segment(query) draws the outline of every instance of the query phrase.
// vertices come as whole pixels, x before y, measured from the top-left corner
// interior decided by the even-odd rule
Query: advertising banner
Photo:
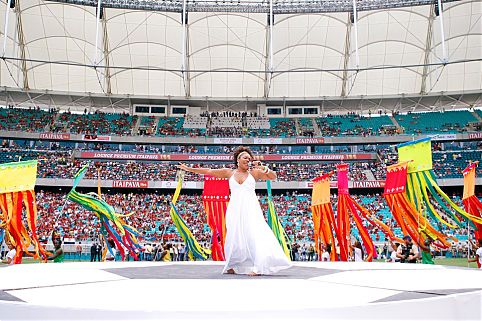
[[[135,160],[158,161],[231,161],[233,156],[230,154],[158,154],[140,153],[118,152],[80,152],[80,158],[93,159],[110,159]],[[374,159],[376,158],[375,154],[365,153],[367,154],[304,154],[300,155],[296,154],[271,154],[255,156],[255,159],[263,161],[315,161],[368,160]]]
[[[64,133],[40,133],[39,136],[40,139],[44,139],[61,140],[70,140],[71,136],[70,134]]]
[[[113,181],[112,187],[115,188],[148,188],[148,181],[127,180],[116,180],[118,181]]]

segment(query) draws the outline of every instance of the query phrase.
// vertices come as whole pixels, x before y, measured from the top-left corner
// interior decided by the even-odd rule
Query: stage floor
[[[482,320],[482,270],[439,266],[381,263],[330,262],[313,262],[295,263],[293,267],[272,276],[221,275],[223,262],[120,262],[98,263],[29,264],[0,267],[0,320],[23,319],[61,320],[156,319],[181,320],[253,320],[257,319],[274,320],[322,319],[327,320],[379,320],[400,319],[423,320]]]

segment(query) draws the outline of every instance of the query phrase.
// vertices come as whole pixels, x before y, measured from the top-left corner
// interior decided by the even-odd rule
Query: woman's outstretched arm
[[[254,162],[254,167],[251,171],[253,177],[259,180],[274,180],[278,177],[277,176],[276,172],[270,169],[269,169],[267,165],[263,165],[262,166],[260,162]]]
[[[188,166],[184,163],[180,163],[178,166],[179,169],[183,170],[197,174],[204,175],[209,175],[220,178],[229,178],[232,174],[232,170],[227,168],[220,169],[200,168],[195,168]]]

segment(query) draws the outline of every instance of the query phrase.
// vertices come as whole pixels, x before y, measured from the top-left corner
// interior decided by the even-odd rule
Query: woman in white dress
[[[229,178],[229,183],[231,194],[226,213],[226,231],[225,252],[226,264],[222,273],[235,274],[235,273],[252,275],[272,274],[284,269],[289,268],[291,264],[265,220],[259,202],[255,193],[255,186],[256,180],[271,180],[276,179],[276,173],[265,166],[261,166],[259,162],[255,162],[254,167],[250,168],[253,161],[252,152],[246,147],[238,147],[234,153],[235,170],[227,169],[192,168],[180,163],[179,168],[183,170],[199,174],[209,175],[221,178]]]
[[[351,247],[353,251],[353,257],[355,262],[363,262],[364,260],[364,254],[363,249],[361,244],[357,239],[354,244]]]

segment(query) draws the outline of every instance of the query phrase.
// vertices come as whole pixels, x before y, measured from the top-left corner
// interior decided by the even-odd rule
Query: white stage
[[[205,262],[137,262],[30,264],[0,267],[0,320],[23,319],[62,320],[152,319],[183,320],[252,320],[256,319],[271,320],[321,319],[328,320],[379,320],[400,319],[423,320],[482,320],[482,271],[474,269],[408,264],[335,262],[313,262],[297,263],[290,269],[273,276],[254,277],[238,275],[221,275],[222,263],[209,261]]]

